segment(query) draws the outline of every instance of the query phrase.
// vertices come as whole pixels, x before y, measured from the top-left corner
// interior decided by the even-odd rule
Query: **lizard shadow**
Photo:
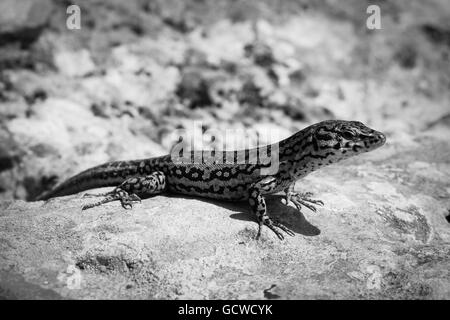
[[[266,203],[269,216],[284,224],[294,232],[306,236],[316,236],[321,233],[320,229],[310,223],[305,217],[303,213],[298,211],[295,207],[288,206],[281,201],[285,197],[281,195],[268,195],[266,198]],[[172,197],[190,199],[196,199],[219,206],[228,210],[236,212],[230,215],[230,218],[243,221],[248,221],[256,223],[256,219],[250,211],[249,205],[247,201],[224,201],[184,195],[168,195],[168,197]]]

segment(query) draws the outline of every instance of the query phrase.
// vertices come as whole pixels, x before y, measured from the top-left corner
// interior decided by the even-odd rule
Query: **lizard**
[[[278,168],[270,174],[261,174],[272,164],[259,161],[251,161],[251,155],[260,153],[263,147],[241,150],[246,157],[243,163],[236,161],[239,151],[213,151],[215,161],[203,161],[213,153],[203,150],[189,152],[188,162],[174,161],[173,153],[167,155],[138,160],[108,162],[86,170],[66,180],[50,190],[38,196],[35,200],[45,200],[55,197],[73,194],[90,189],[104,187],[115,187],[112,191],[90,196],[103,196],[102,200],[82,206],[82,211],[113,201],[120,201],[124,209],[131,209],[134,202],[141,201],[141,197],[148,197],[166,192],[224,200],[236,201],[247,200],[259,226],[256,239],[260,239],[262,226],[266,226],[275,233],[280,240],[284,240],[284,233],[293,236],[294,232],[278,221],[269,217],[264,196],[284,191],[286,206],[292,202],[300,213],[303,206],[315,212],[317,206],[323,206],[323,201],[311,199],[312,193],[299,193],[294,191],[294,185],[297,180],[320,168],[365,152],[371,151],[383,145],[386,140],[385,135],[357,121],[327,120],[309,126],[278,143],[265,146],[273,153],[277,152]],[[193,158],[198,155],[202,158]],[[224,161],[230,159],[234,161]]]

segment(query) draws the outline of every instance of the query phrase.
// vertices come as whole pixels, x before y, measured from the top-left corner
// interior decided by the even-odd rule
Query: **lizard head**
[[[327,157],[332,163],[361,153],[371,151],[385,144],[386,138],[384,134],[368,127],[362,123],[357,121],[330,120],[321,122],[316,125],[313,136],[313,143],[315,152],[327,155]]]

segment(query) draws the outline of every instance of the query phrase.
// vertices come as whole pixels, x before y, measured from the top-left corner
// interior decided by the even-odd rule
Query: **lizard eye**
[[[347,131],[343,131],[342,133],[342,137],[347,140],[352,140],[355,136],[353,132]]]

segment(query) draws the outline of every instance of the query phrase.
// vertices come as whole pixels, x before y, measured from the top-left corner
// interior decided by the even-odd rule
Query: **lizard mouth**
[[[363,136],[361,140],[353,144],[351,147],[353,152],[366,152],[371,151],[384,145],[386,141],[386,137],[383,133],[376,131],[375,131],[369,135],[365,136]]]
[[[347,154],[347,156],[371,151],[380,147],[386,142],[386,137],[383,133],[376,131],[370,133],[370,135],[360,135],[358,141],[348,141],[344,146],[342,150],[342,154]],[[347,153],[349,151],[350,155]]]
[[[375,131],[372,135],[368,140],[364,142],[365,146],[368,145],[370,150],[377,148],[385,144],[386,140],[386,136],[382,133],[381,132]]]

